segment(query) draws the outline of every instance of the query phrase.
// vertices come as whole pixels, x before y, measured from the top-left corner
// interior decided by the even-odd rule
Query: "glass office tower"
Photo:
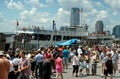
[[[78,8],[72,8],[71,11],[70,21],[70,25],[71,27],[75,27],[80,25],[80,13],[79,15],[80,9]]]

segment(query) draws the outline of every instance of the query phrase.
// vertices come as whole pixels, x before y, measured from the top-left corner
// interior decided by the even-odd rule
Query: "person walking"
[[[83,53],[82,52],[79,56],[79,60],[80,66],[79,64],[80,68],[80,72],[79,76],[81,76],[82,78],[83,74],[82,72],[86,65],[85,64],[85,57]],[[79,53],[78,52],[78,54],[79,54]]]
[[[96,76],[97,70],[97,62],[96,64],[97,57],[95,49],[93,52],[92,50],[92,55],[91,59],[92,65],[92,75]]]
[[[63,61],[63,68],[66,69],[64,68],[68,69],[68,61],[69,55],[69,51],[66,46],[62,52],[63,57],[62,55]]]
[[[41,73],[42,69],[43,68],[39,65],[42,63],[43,59],[44,59],[42,54],[40,50],[36,53],[38,53],[35,57],[36,64],[35,67],[35,75],[37,79],[38,77],[38,68],[39,70],[39,77],[43,76],[41,75],[42,71]]]
[[[49,58],[45,58],[47,59],[43,60],[42,67],[42,77],[39,79],[51,79],[51,60]]]
[[[59,54],[56,56],[55,62],[56,68],[56,79],[58,79],[59,75],[61,76],[61,79],[63,79],[63,73],[62,75],[63,69],[63,65],[62,61],[63,63],[62,59]]]
[[[0,75],[0,79],[8,79],[8,75],[10,70],[10,63],[8,59],[4,58],[3,54],[4,56],[4,51],[0,51],[0,73],[1,71]]]
[[[104,65],[103,64],[104,68],[104,79],[107,79],[108,74],[110,74],[110,79],[113,79],[112,74],[113,76],[113,65],[111,55],[110,51],[104,59],[104,63],[103,61]]]
[[[31,68],[30,70],[31,64],[29,60],[29,58],[28,60],[25,56],[25,52],[26,51],[22,50],[20,52],[20,57],[21,57],[19,61],[18,71],[20,72],[19,78],[28,79],[29,79],[31,72]]]
[[[72,62],[73,68],[72,75],[73,77],[75,72],[76,73],[75,77],[78,77],[79,65],[79,59],[77,51],[76,53],[73,54],[75,54],[73,58],[73,64]]]
[[[104,69],[104,59],[107,55],[107,51],[104,49],[102,49],[102,51],[100,55],[100,59],[102,64],[101,73],[101,77],[103,77]]]
[[[89,76],[90,72],[90,54],[89,53],[85,55],[85,61],[86,67],[85,65],[86,69],[86,75]]]
[[[113,48],[111,52],[112,54],[111,58],[112,57],[113,69],[113,76],[116,77],[116,72],[118,68],[117,64],[118,58],[118,54],[116,50],[118,49],[114,48]]]

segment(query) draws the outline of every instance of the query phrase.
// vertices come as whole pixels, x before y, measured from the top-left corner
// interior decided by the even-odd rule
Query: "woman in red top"
[[[51,52],[50,49],[46,49],[44,53],[44,60],[47,59],[51,60],[52,58]]]

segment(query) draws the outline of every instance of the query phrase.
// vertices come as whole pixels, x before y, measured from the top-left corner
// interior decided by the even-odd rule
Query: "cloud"
[[[5,1],[5,3],[7,7],[12,9],[23,10],[24,8],[23,4],[19,1],[17,2],[15,2],[12,0],[9,1],[11,2]]]
[[[47,4],[52,5],[54,2],[54,0],[45,0]]]
[[[98,20],[101,19],[105,19],[107,17],[108,13],[107,11],[100,11],[96,16]]]
[[[87,10],[89,9],[93,9],[91,8],[93,7],[91,1],[87,0],[58,0],[59,4],[63,7],[61,8],[67,9],[71,9],[73,7],[83,8]]]
[[[120,9],[120,0],[103,0],[108,4],[115,10],[119,11]]]
[[[50,22],[52,22],[52,19],[50,18],[52,18],[49,13],[45,12],[38,12],[37,9],[38,8],[32,7],[31,10],[25,10],[20,13],[20,18],[21,24],[19,25],[23,26],[34,25],[45,26],[45,28],[49,28],[50,24]],[[51,23],[51,24],[52,24],[53,23]]]
[[[57,25],[60,27],[61,26],[69,26],[70,24],[70,12],[62,8],[59,8],[56,16]]]
[[[94,6],[96,7],[103,8],[103,4],[99,2],[93,2]]]
[[[25,19],[35,14],[37,9],[37,8],[32,7],[32,9],[30,11],[26,10],[25,10],[20,13],[20,17],[21,19]]]
[[[34,7],[30,10],[29,14],[32,15],[36,13],[37,8],[34,8]]]
[[[44,28],[50,28],[48,29],[53,28],[49,26],[52,26],[52,21],[55,20],[57,29],[59,29],[60,26],[68,26],[70,22],[69,23],[70,19],[70,12],[62,8],[59,8],[57,14],[55,16],[51,16],[49,13],[45,12],[39,12],[38,13],[37,8],[31,8],[31,10],[25,10],[20,13],[21,22],[21,26],[25,26],[25,24],[28,25],[28,24],[31,25],[35,25],[44,26]]]
[[[0,13],[0,24],[5,22],[5,18],[3,16],[1,12]]]
[[[4,16],[3,16],[1,12],[0,13],[0,32],[10,32],[14,30],[13,26],[14,28],[15,26],[14,27],[15,23],[15,22],[12,21],[14,20],[9,21],[8,22]],[[9,29],[8,30],[8,28],[9,28]],[[7,30],[6,31],[6,29],[7,29]]]
[[[116,16],[120,13],[117,12],[113,12],[113,15]]]
[[[27,1],[29,0],[24,0],[24,2],[28,4],[32,4],[33,7],[47,7],[47,5],[40,3],[40,0],[31,0]]]

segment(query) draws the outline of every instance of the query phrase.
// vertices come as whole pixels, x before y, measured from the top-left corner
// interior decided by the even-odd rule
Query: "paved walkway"
[[[90,70],[90,75],[88,76],[86,76],[86,72],[84,68],[83,72],[83,76],[77,77],[72,77],[72,67],[73,66],[69,65],[69,68],[65,70],[65,72],[63,74],[64,79],[103,79],[105,78],[101,77],[101,64],[98,64],[97,67],[97,75],[96,76],[92,76],[91,73],[91,67]],[[114,79],[120,79],[120,74],[117,70],[116,75],[117,76],[112,78]],[[55,79],[55,73],[52,77],[52,79]],[[109,77],[106,79],[111,79]],[[59,78],[60,79],[60,75]]]

